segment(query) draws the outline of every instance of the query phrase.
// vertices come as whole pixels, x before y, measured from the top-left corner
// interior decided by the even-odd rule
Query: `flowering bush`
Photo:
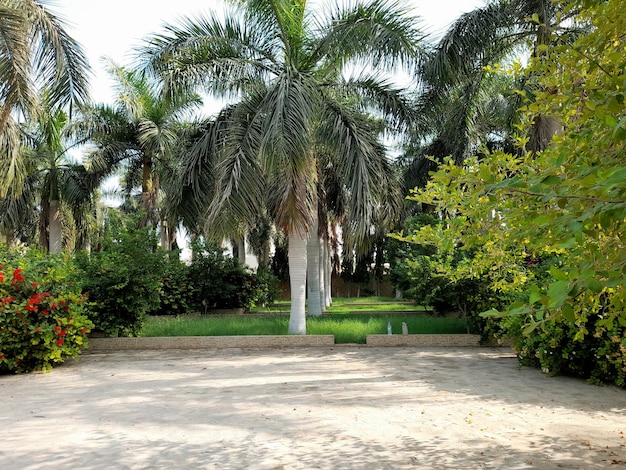
[[[59,282],[58,260],[51,258],[48,266],[44,267],[41,262],[35,263],[29,258],[23,258],[24,263],[30,264],[26,269],[6,267],[0,264],[0,372],[20,373],[35,370],[50,370],[53,363],[61,363],[67,358],[76,358],[87,344],[87,334],[92,326],[91,322],[83,315],[83,298],[78,292],[73,292],[69,285]],[[32,269],[37,265],[42,269]]]

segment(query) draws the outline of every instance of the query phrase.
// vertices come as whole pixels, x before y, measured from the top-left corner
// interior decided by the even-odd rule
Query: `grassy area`
[[[377,313],[378,312],[393,312],[422,311],[426,309],[409,302],[398,301],[396,298],[376,297],[365,297],[361,298],[341,298],[333,299],[333,305],[327,309],[327,313],[340,314],[346,314],[354,312],[362,313],[367,312]],[[252,312],[259,313],[267,313],[288,312],[290,308],[290,304],[287,300],[286,302],[278,302],[274,305],[269,307],[258,307],[253,309]]]
[[[307,318],[307,333],[312,335],[321,334],[334,334],[336,343],[365,343],[367,334],[386,334],[387,324],[391,321],[393,334],[400,334],[402,322],[406,323],[410,334],[460,334],[466,332],[464,320],[459,318],[447,318],[417,315],[382,315],[356,314],[348,316],[340,314],[327,314],[319,318]],[[164,336],[218,336],[241,335],[277,335],[286,334],[289,320],[288,316],[252,316],[245,315],[223,316],[209,316],[198,317],[154,318],[146,323],[140,335],[145,337]]]

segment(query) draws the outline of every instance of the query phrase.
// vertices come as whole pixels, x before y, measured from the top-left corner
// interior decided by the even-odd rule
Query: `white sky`
[[[161,32],[163,23],[176,23],[181,17],[197,15],[218,8],[224,3],[220,0],[58,0],[53,6],[55,12],[65,19],[70,33],[84,48],[94,72],[92,83],[92,96],[96,102],[112,103],[114,97],[110,81],[100,58],[107,55],[119,64],[127,64],[129,60],[129,52],[135,47],[141,44],[141,40],[151,34]],[[415,14],[422,18],[423,27],[429,32],[435,33],[442,30],[462,13],[484,4],[485,0],[406,0],[415,10]]]

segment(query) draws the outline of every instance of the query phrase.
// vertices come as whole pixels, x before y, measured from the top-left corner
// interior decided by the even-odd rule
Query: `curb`
[[[294,348],[340,346],[335,344],[334,335],[251,335],[247,336],[190,336],[168,337],[145,337],[89,338],[89,348],[85,351],[150,350],[189,349],[259,348]],[[479,335],[457,334],[415,334],[411,335],[368,335],[364,347],[479,347]]]

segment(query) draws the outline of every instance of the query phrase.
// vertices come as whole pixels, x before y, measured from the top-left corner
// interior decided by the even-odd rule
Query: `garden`
[[[92,332],[122,336],[264,332],[301,335],[333,331],[344,342],[362,342],[363,335],[407,323],[411,332],[452,331],[477,333],[484,343],[511,341],[521,364],[537,367],[549,375],[564,374],[624,387],[626,383],[626,105],[625,20],[619,0],[551,1],[492,1],[461,16],[438,39],[424,34],[418,19],[398,2],[374,1],[339,3],[322,13],[299,1],[269,0],[228,2],[222,15],[189,19],[147,37],[129,67],[108,60],[107,70],[116,87],[114,103],[93,103],[89,96],[89,67],[79,43],[68,34],[60,16],[41,2],[1,1],[0,29],[13,40],[0,43],[0,57],[15,57],[0,72],[0,373],[46,369],[80,354]],[[355,297],[397,296],[433,314],[412,314],[405,305],[369,306],[369,313],[332,297],[341,282]],[[207,118],[199,110],[206,95],[229,102]],[[399,86],[390,77],[400,70],[412,77],[408,86]],[[249,313],[230,317],[215,315],[223,309],[241,309]],[[258,267],[248,269],[249,255]]]

